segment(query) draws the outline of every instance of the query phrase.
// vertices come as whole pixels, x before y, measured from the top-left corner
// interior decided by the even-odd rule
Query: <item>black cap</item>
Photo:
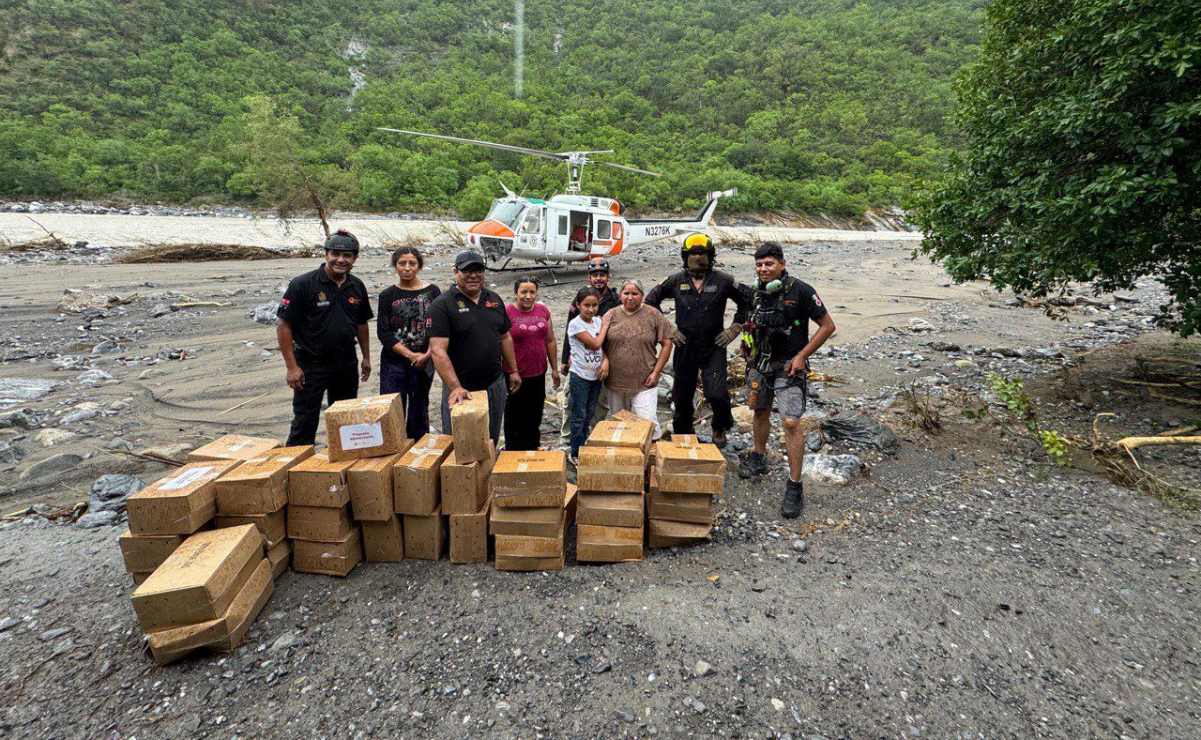
[[[351,252],[357,254],[360,250],[360,246],[356,237],[348,231],[340,229],[328,237],[324,245],[325,251],[342,251]]]
[[[477,266],[481,269],[484,269],[486,265],[484,257],[478,253],[473,251],[465,251],[458,254],[455,259],[454,268],[460,272],[471,266]]]
[[[590,261],[587,270],[588,274],[599,273],[610,274],[610,267],[608,261],[600,258],[599,260]]]

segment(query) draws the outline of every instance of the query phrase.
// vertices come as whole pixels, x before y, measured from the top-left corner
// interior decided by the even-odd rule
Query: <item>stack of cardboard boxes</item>
[[[360,528],[365,559],[369,562],[398,562],[404,559],[404,545],[401,518],[394,512],[394,470],[397,463],[411,446],[412,440],[406,440],[401,451],[396,454],[359,460],[348,469],[347,474],[352,516]]]
[[[490,437],[488,395],[479,391],[452,409],[453,452],[444,462],[441,469],[441,510],[449,519],[450,561],[457,564],[489,561],[488,517],[491,506],[489,482],[497,452]]]
[[[271,564],[273,576],[278,577],[287,571],[291,561],[291,545],[287,538],[287,519],[289,470],[314,455],[314,448],[310,445],[269,449],[243,462],[215,482],[217,516],[214,525],[219,528],[253,524],[264,536],[267,547],[267,557]]]
[[[727,462],[716,445],[699,443],[695,437],[682,435],[655,444],[654,463],[651,474],[648,510],[648,543],[651,548],[669,547],[705,541],[710,538],[715,516],[714,500],[723,491]]]
[[[580,449],[577,482],[579,489],[577,540],[577,561],[582,562],[618,562],[642,559],[645,515],[644,495],[653,424],[644,420],[614,420],[599,422],[590,435],[586,446]]]
[[[232,650],[243,641],[250,625],[265,605],[273,591],[271,564],[264,556],[265,539],[253,524],[202,531],[185,539],[132,593],[132,603],[139,624],[146,634],[152,654],[159,664],[169,663],[201,648]]]
[[[216,480],[240,464],[236,461],[207,461],[190,463],[172,471],[129,498],[127,502],[129,529],[119,540],[127,570],[137,585],[141,583],[179,547],[188,536],[209,525],[216,513]]]
[[[404,556],[411,559],[440,560],[445,547],[446,523],[441,510],[441,467],[453,448],[453,440],[451,436],[431,433],[425,435],[400,458],[393,469],[394,511],[403,516]]]
[[[362,559],[361,535],[350,514],[348,471],[355,464],[355,460],[331,461],[327,452],[314,454],[289,470],[287,532],[293,547],[293,569],[299,572],[345,577]]]
[[[359,527],[351,513],[351,470],[362,461],[386,458],[384,462],[361,465],[359,478],[365,487],[378,484],[380,465],[384,466],[409,445],[405,430],[403,403],[397,394],[338,401],[327,409],[324,416],[329,447],[326,453],[315,454],[289,470],[287,532],[293,543],[293,568],[298,571],[345,577],[363,558],[363,540]]]
[[[567,529],[574,518],[576,503],[576,488],[566,483],[566,454],[561,451],[506,452],[497,456],[489,483],[492,497],[490,528],[495,538],[495,554],[496,568],[503,571],[542,571],[561,570],[565,565]]]

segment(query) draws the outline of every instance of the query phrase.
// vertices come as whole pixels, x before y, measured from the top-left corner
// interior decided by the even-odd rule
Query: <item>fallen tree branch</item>
[[[262,399],[270,395],[274,391],[269,391],[239,403],[218,413],[217,416],[221,416],[236,410],[254,402]]]
[[[1127,450],[1132,450],[1139,447],[1158,445],[1194,445],[1201,444],[1201,436],[1147,436],[1141,437],[1135,436],[1119,439],[1116,444]]]

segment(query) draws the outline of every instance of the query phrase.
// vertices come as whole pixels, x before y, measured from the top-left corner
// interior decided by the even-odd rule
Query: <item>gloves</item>
[[[742,331],[742,324],[734,323],[715,338],[715,345],[719,347],[725,347],[735,339],[741,335]]]
[[[673,345],[677,347],[685,345],[687,341],[685,335],[681,332],[679,328],[675,328],[674,331],[673,338],[672,336]]]

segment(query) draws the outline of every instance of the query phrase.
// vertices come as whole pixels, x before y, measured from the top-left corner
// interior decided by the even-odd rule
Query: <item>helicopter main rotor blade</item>
[[[480,140],[475,140],[459,137],[383,127],[377,127],[377,130],[442,140],[446,141],[476,145],[509,152],[520,153],[552,159],[558,161],[566,161],[567,157],[561,154],[535,149]]]
[[[606,162],[599,162],[599,164],[621,170],[658,177],[662,176],[661,173],[654,172],[630,166]]]

